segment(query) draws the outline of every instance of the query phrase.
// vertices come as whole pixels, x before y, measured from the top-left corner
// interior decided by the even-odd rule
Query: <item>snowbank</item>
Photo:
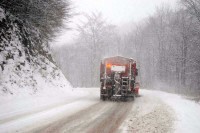
[[[195,101],[186,99],[178,95],[159,91],[157,91],[141,89],[140,93],[142,97],[139,97],[134,101],[132,110],[125,121],[121,126],[120,129],[125,133],[140,132],[138,133],[151,132],[159,132],[166,133],[164,132],[186,133],[199,133],[200,131],[200,105],[196,102]]]
[[[178,95],[159,91],[149,91],[145,90],[145,94],[146,93],[153,96],[158,97],[167,104],[174,110],[175,114],[177,120],[175,122],[175,126],[174,128],[176,133],[190,133],[188,132],[195,133],[199,133],[200,131],[200,106],[197,102],[186,99]]]

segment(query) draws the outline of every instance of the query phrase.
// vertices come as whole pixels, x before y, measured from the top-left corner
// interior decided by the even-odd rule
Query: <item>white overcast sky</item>
[[[102,12],[103,16],[108,19],[108,20],[114,24],[119,24],[126,23],[130,21],[134,21],[136,22],[150,15],[155,11],[156,7],[160,6],[163,4],[167,4],[172,5],[172,6],[176,4],[177,0],[72,0],[73,4],[74,2],[75,10],[78,12],[84,12],[88,13],[96,11],[98,11]]]
[[[172,6],[172,8],[176,4],[178,0],[71,0],[72,5],[73,9],[73,12],[80,13],[82,13],[101,12],[105,19],[110,23],[121,26],[127,23],[134,22],[138,22],[144,18],[154,13],[156,9],[156,7],[162,6],[163,4],[167,4]],[[56,39],[56,45],[60,45],[68,43],[72,41],[74,37],[74,31],[72,30],[70,31],[63,31],[61,36]],[[71,28],[74,28],[74,26],[80,19],[81,21],[81,16],[76,16],[70,21],[72,21]]]

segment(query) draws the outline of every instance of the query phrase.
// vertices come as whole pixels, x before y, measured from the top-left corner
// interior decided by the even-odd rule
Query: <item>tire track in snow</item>
[[[53,132],[60,133],[69,133],[67,132],[74,133],[80,132],[91,133],[100,133],[104,132],[107,133],[111,133],[116,132],[118,128],[121,124],[131,109],[133,104],[133,102],[100,102],[94,105],[93,105],[88,108],[81,111],[69,117],[64,118],[54,123],[36,131],[33,132],[36,133],[55,133]]]
[[[81,100],[84,98],[81,98],[77,99],[69,101],[66,102],[66,101],[60,103],[56,103],[53,105],[48,105],[43,107],[30,112],[26,112],[20,113],[14,116],[10,116],[2,119],[0,119],[0,125],[3,124],[7,123],[11,121],[18,120],[16,119],[21,119],[26,117],[30,117],[28,116],[32,115],[42,112],[47,111],[52,109],[61,107],[67,105],[65,104],[70,104],[74,102],[78,102],[76,101]]]

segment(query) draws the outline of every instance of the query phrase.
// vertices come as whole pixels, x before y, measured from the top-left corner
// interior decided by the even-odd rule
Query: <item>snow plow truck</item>
[[[104,58],[101,62],[100,69],[100,81],[101,85],[100,90],[100,99],[104,101],[105,100],[118,100],[125,101],[129,98],[130,98],[134,99],[139,93],[139,83],[135,81],[138,74],[138,70],[136,67],[136,61],[130,58],[127,58],[119,56],[115,56],[115,57]]]

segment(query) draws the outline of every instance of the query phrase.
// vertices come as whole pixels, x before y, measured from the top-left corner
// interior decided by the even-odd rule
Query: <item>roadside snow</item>
[[[178,133],[190,133],[188,132],[195,133],[199,133],[200,131],[200,105],[197,103],[196,102],[185,99],[178,95],[167,93],[155,91],[149,91],[149,93],[156,95],[159,97],[167,104],[171,107],[172,107],[175,112],[177,119],[175,123],[175,132]]]
[[[158,91],[147,90],[141,89],[141,97],[139,97],[134,101],[132,110],[125,121],[120,128],[123,133],[132,132],[140,133],[147,132],[155,132],[164,133],[168,132],[183,133],[199,133],[200,131],[200,105],[196,102],[186,99],[178,95],[164,92]]]
[[[153,132],[162,133],[169,133],[173,132],[173,122],[175,118],[172,108],[165,103],[164,103],[162,99],[158,97],[153,93],[152,95],[151,91],[141,90],[140,95],[141,93],[141,96],[135,99],[133,103],[133,107],[130,113],[127,117],[127,118],[120,128],[120,130],[124,133],[130,133],[134,132],[139,133],[144,133],[148,132],[153,133]]]
[[[82,98],[84,96],[88,95],[88,93],[87,91],[83,91],[77,88],[78,89],[72,87],[68,85],[68,86],[61,88],[56,88],[50,87],[52,88],[44,88],[40,90],[37,94],[33,94],[31,95],[27,93],[22,93],[17,95],[11,96],[13,95],[7,95],[7,97],[0,97],[0,109],[1,107],[0,114],[0,123],[6,119],[8,119],[8,120],[15,116],[25,114],[29,112],[37,111],[41,110],[50,106],[53,106],[59,104],[66,103],[66,101],[71,102],[69,101],[74,100]]]
[[[29,132],[29,130],[31,130],[35,128],[38,128],[43,126],[54,122],[59,119],[63,117],[69,116],[77,112],[82,109],[87,107],[90,106],[96,102],[93,101],[75,101],[77,102],[72,102],[60,107],[54,108],[50,110],[45,111],[31,115],[24,117],[20,117],[20,119],[19,119],[5,123],[0,125],[0,130],[2,133],[6,132],[10,133],[15,132]]]
[[[6,132],[10,133],[18,131],[19,132],[28,132],[28,130],[30,130],[34,128],[38,128],[45,125],[53,122],[65,116],[65,117],[73,114],[81,110],[82,109],[92,105],[98,102],[99,102],[98,94],[97,89],[91,88],[74,88],[70,87],[72,88],[65,88],[61,91],[56,92],[51,90],[45,89],[41,92],[36,95],[31,95],[33,96],[28,95],[23,97],[12,97],[8,100],[4,101],[4,104],[1,100],[0,109],[1,107],[0,114],[0,132],[4,133]]]

